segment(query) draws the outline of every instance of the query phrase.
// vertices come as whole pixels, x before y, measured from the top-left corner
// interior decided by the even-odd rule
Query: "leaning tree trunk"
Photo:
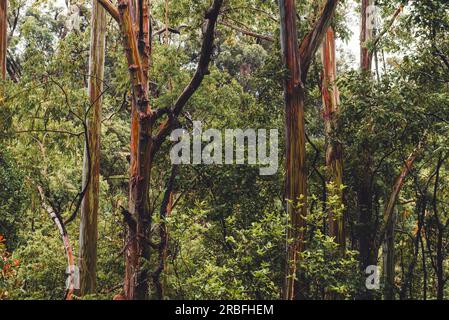
[[[343,196],[342,187],[343,183],[342,152],[342,146],[335,138],[336,124],[339,102],[339,92],[336,83],[336,67],[335,44],[335,37],[332,27],[329,27],[323,42],[322,53],[323,70],[322,83],[322,95],[324,111],[323,114],[327,143],[326,154],[326,165],[330,183],[332,183],[334,189],[330,193],[338,196],[339,201],[333,208],[329,208],[329,235],[335,238],[335,242],[339,245],[341,252],[345,252],[345,247],[346,241],[344,223],[344,217],[342,212],[334,212],[341,208]]]
[[[292,241],[288,244],[287,255],[286,280],[284,290],[284,298],[290,300],[295,298],[295,284],[298,252],[302,251],[304,236],[304,221],[302,216],[306,215],[307,210],[306,203],[306,182],[305,141],[304,100],[304,88],[301,79],[301,71],[297,37],[295,0],[279,0],[281,19],[281,44],[284,64],[289,73],[284,83],[285,107],[286,149],[286,182],[285,195],[287,203],[287,214],[289,218],[288,239]]]
[[[396,297],[394,292],[395,286],[394,282],[395,274],[395,265],[394,236],[395,218],[394,209],[400,193],[407,177],[409,174],[417,157],[422,150],[422,148],[426,135],[425,133],[423,139],[419,142],[417,147],[413,151],[406,160],[402,168],[400,173],[396,179],[389,197],[385,205],[382,228],[380,230],[378,239],[373,247],[373,250],[376,254],[381,244],[383,244],[384,271],[385,289],[384,291],[386,300],[392,300]]]
[[[42,187],[38,185],[37,187],[41,200],[41,205],[43,209],[47,212],[55,224],[61,236],[66,254],[67,262],[67,268],[66,272],[68,275],[66,286],[67,291],[65,297],[66,300],[73,300],[73,294],[77,285],[75,270],[75,261],[73,252],[69,237],[63,221],[61,217],[51,206],[47,204],[45,193]]]
[[[106,13],[102,6],[95,0],[92,0],[91,31],[89,65],[89,75],[88,82],[89,104],[87,123],[88,130],[87,139],[85,146],[83,166],[83,190],[85,190],[81,209],[81,216],[79,242],[80,291],[80,295],[94,293],[96,289],[97,240],[99,197],[100,153],[101,118],[103,82],[104,74],[106,21]]]
[[[7,41],[7,29],[8,25],[7,16],[7,9],[8,5],[7,0],[0,0],[0,60],[1,76],[2,80],[6,80],[6,73]]]

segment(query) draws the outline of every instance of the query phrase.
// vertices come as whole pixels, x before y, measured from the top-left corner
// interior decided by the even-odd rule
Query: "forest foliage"
[[[360,1],[341,0],[331,23],[337,42],[337,85],[339,93],[339,110],[331,136],[326,134],[322,95],[322,65],[320,49],[313,55],[304,88],[307,185],[308,198],[305,209],[304,248],[300,253],[297,264],[303,299],[443,299],[449,296],[449,2],[442,0],[420,1],[376,1],[379,39],[363,44],[374,55],[371,72],[360,71],[359,60],[347,46],[359,29]],[[152,218],[148,241],[149,257],[140,267],[148,272],[148,296],[152,299],[282,299],[287,261],[286,249],[294,239],[286,239],[289,230],[285,189],[286,164],[285,113],[283,80],[289,76],[282,59],[279,2],[260,0],[224,0],[219,13],[209,71],[178,117],[179,126],[192,131],[192,121],[201,121],[204,129],[262,128],[279,130],[279,171],[272,176],[261,176],[255,165],[171,165],[169,139],[162,144],[152,162],[148,205]],[[64,224],[76,257],[79,250],[80,212],[86,120],[91,110],[88,91],[92,1],[82,0],[70,1],[71,12],[64,2],[49,0],[8,0],[7,80],[0,80],[0,299],[63,299],[66,293],[67,265],[65,249],[56,225],[42,205],[50,206],[64,222],[74,215],[73,221]],[[126,213],[129,197],[131,115],[133,96],[120,26],[108,13],[102,99],[96,291],[82,296],[75,292],[76,299],[112,299],[123,294],[127,232]],[[149,104],[155,111],[172,107],[196,71],[206,25],[205,12],[215,1],[150,0],[151,46],[149,77]],[[298,43],[308,34],[320,16],[325,1],[296,1]],[[330,184],[326,156],[327,145],[338,142],[342,149],[343,186]],[[383,216],[396,182],[408,158],[415,153],[416,158],[408,170],[393,209],[394,225],[389,230]],[[344,220],[346,238],[344,251],[328,230],[329,213]],[[367,259],[380,267],[380,289],[371,291],[365,287]],[[160,214],[167,186],[172,179],[172,206],[168,215]],[[157,246],[164,238],[162,230],[166,232],[167,245],[160,275],[154,276],[163,258]],[[367,178],[369,215],[359,202]],[[393,250],[393,276],[387,279],[387,250]],[[401,4],[404,8],[385,33],[380,33]],[[364,259],[363,240],[370,244]],[[154,127],[163,126],[164,117]]]

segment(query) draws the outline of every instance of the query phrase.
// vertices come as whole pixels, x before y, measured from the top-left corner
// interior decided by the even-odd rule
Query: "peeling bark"
[[[128,225],[128,241],[125,252],[126,267],[125,272],[125,294],[128,299],[146,299],[148,295],[148,281],[147,276],[148,272],[145,266],[145,261],[149,261],[150,255],[148,243],[151,219],[148,205],[149,183],[152,158],[150,153],[152,142],[152,111],[149,105],[148,92],[148,68],[141,56],[141,50],[139,50],[138,37],[135,31],[141,17],[148,17],[148,5],[137,7],[133,0],[120,0],[118,5],[120,26],[122,32],[123,40],[133,92],[132,124],[131,139],[131,173],[129,188],[130,192],[129,203],[129,213],[136,222],[135,226]],[[143,46],[149,48],[149,37],[139,39],[148,42]],[[138,35],[142,32],[140,28]]]
[[[119,22],[119,14],[118,9],[114,6],[110,0],[97,0],[103,7],[111,16],[112,18],[118,22]]]

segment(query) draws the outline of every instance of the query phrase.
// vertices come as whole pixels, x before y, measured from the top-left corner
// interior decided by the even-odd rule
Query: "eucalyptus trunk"
[[[305,143],[304,98],[304,89],[301,79],[301,71],[297,37],[295,0],[279,0],[281,19],[281,44],[283,56],[283,62],[288,72],[284,85],[285,107],[286,149],[286,186],[285,191],[287,211],[290,225],[288,229],[288,239],[292,241],[288,246],[287,251],[286,281],[284,289],[284,298],[290,300],[296,298],[295,289],[298,253],[302,250],[304,238],[304,221],[302,216],[306,215],[306,180]]]
[[[148,91],[149,30],[149,15],[147,1],[120,0],[118,5],[119,13],[119,20],[131,79],[132,91],[131,150],[131,156],[128,215],[128,233],[125,254],[125,281],[124,286],[126,299],[148,299],[148,270],[146,266],[150,257],[149,234],[151,219],[149,209],[149,182],[152,163],[152,111],[149,104]]]
[[[384,300],[395,300],[395,282],[394,284],[395,276],[395,251],[394,244],[395,246],[394,237],[395,214],[393,212],[392,223],[387,226],[385,238],[382,250],[384,266],[383,268],[384,272]]]
[[[336,126],[336,122],[338,114],[338,109],[340,101],[338,88],[336,84],[336,66],[335,43],[335,36],[332,27],[329,27],[323,42],[322,53],[323,72],[322,81],[322,97],[324,110],[323,115],[327,143],[326,150],[326,164],[328,176],[328,182],[333,185],[333,190],[330,190],[330,194],[337,195],[339,199],[336,205],[328,208],[329,235],[334,238],[342,253],[345,251],[346,240],[344,218],[343,212],[340,212],[343,198],[343,192],[342,188],[343,182],[342,147],[335,137]]]
[[[81,208],[81,217],[79,243],[80,292],[81,295],[95,293],[96,289],[97,242],[98,234],[100,159],[101,118],[105,55],[106,13],[102,6],[95,0],[92,0],[92,7],[90,49],[88,86],[89,100],[88,119],[87,117],[88,138],[85,144],[83,167],[83,189],[85,192]]]
[[[361,9],[361,28],[360,41],[361,45],[360,52],[360,57],[361,69],[364,71],[371,71],[373,57],[373,53],[369,49],[367,45],[369,41],[372,41],[374,36],[373,29],[373,15],[372,9],[374,4],[374,0],[362,0]]]
[[[372,164],[373,160],[369,148],[368,141],[364,141],[362,147],[361,158],[363,165],[360,169],[361,175],[359,179],[357,190],[357,198],[359,214],[359,222],[361,227],[359,231],[359,240],[360,262],[362,270],[365,270],[368,266],[377,264],[377,254],[375,246],[375,231],[372,227],[373,216],[373,193],[371,181],[372,177]],[[373,55],[368,48],[367,43],[373,39],[372,13],[370,9],[374,5],[374,0],[362,0],[361,7],[361,23],[360,46],[360,63],[361,71],[365,73],[367,77],[371,77],[371,71]],[[371,295],[368,291],[366,298],[371,298]]]
[[[214,0],[211,6],[205,13],[206,24],[203,33],[201,49],[199,60],[196,70],[189,83],[179,96],[171,108],[162,110],[152,110],[149,101],[148,75],[150,55],[150,18],[148,0],[119,0],[117,8],[108,0],[97,0],[119,25],[126,55],[132,92],[131,130],[130,149],[130,170],[128,210],[123,210],[124,219],[127,224],[127,235],[124,249],[125,263],[124,295],[119,295],[119,299],[147,299],[149,295],[148,281],[150,274],[148,266],[150,258],[151,237],[150,233],[152,217],[149,206],[149,194],[151,170],[154,157],[163,142],[177,124],[176,118],[180,115],[184,106],[199,87],[206,74],[210,74],[208,69],[213,50],[216,23],[224,0]],[[154,128],[155,121],[165,114],[169,115],[158,128]]]
[[[373,246],[373,250],[376,254],[381,244],[383,245],[384,273],[385,286],[384,293],[385,299],[392,300],[396,297],[394,292],[395,286],[394,282],[395,276],[395,254],[394,239],[395,217],[394,209],[406,179],[410,172],[417,157],[422,150],[423,143],[426,135],[424,137],[418,144],[418,145],[408,157],[403,166],[400,173],[395,180],[392,190],[385,205],[382,227],[379,233],[379,237]]]

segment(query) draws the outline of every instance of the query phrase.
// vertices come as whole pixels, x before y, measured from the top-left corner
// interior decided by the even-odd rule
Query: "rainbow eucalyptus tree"
[[[101,117],[104,72],[106,29],[106,13],[102,6],[96,0],[92,0],[91,29],[88,84],[89,101],[87,123],[88,131],[85,146],[83,166],[83,191],[84,195],[81,207],[81,216],[79,242],[80,293],[82,295],[94,293],[96,289],[96,278],[98,223],[99,197],[100,155]]]
[[[108,0],[98,0],[117,22],[120,28],[128,66],[132,91],[131,139],[131,151],[128,210],[123,212],[127,227],[127,238],[124,252],[126,264],[125,268],[124,291],[126,299],[148,299],[148,279],[150,275],[147,263],[150,259],[151,250],[150,231],[152,218],[148,205],[150,175],[154,157],[169,134],[177,124],[177,119],[186,103],[199,87],[205,76],[209,73],[208,69],[214,43],[216,23],[224,0],[214,0],[204,16],[206,22],[203,29],[202,43],[196,70],[190,81],[171,107],[163,110],[153,110],[149,103],[149,80],[150,38],[150,18],[148,0],[119,0],[117,7]],[[157,129],[155,124],[163,116],[167,117]]]
[[[296,8],[294,0],[279,0],[280,13],[281,35],[280,39],[281,43],[283,62],[288,72],[284,82],[285,111],[286,149],[286,167],[285,192],[287,212],[289,219],[288,238],[292,240],[288,245],[287,252],[286,275],[283,293],[284,298],[289,300],[299,298],[303,291],[297,276],[298,253],[304,249],[304,234],[305,230],[304,217],[307,213],[307,176],[305,146],[305,125],[304,112],[305,98],[304,85],[307,79],[307,74],[313,58],[320,45],[337,7],[338,0],[327,0],[321,14],[312,29],[298,46],[298,34],[296,22]]]
[[[340,212],[336,212],[336,207],[341,207],[343,196],[342,187],[343,183],[342,148],[341,144],[336,140],[334,135],[340,100],[338,88],[336,84],[336,66],[335,43],[335,36],[332,27],[329,27],[324,38],[322,48],[322,61],[323,65],[322,84],[323,115],[326,139],[326,164],[328,176],[328,181],[333,187],[331,193],[338,196],[338,205],[332,208],[329,207],[328,217],[329,229],[329,235],[335,238],[335,242],[340,245],[340,250],[344,253],[346,239],[345,232],[344,215]]]

